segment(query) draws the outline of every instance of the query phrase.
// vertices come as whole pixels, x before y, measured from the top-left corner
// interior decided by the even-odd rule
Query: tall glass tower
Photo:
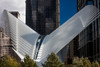
[[[58,27],[59,27],[60,22],[59,21],[59,0],[26,0],[26,24],[30,27],[37,32],[42,35],[46,35],[49,34]]]

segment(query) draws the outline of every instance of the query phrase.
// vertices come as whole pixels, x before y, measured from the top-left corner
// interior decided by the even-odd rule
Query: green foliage
[[[77,57],[73,59],[73,63],[71,64],[67,64],[67,67],[100,67],[99,63],[96,61],[97,62],[92,62],[92,65],[91,63],[87,57],[83,58],[84,57],[79,58]]]
[[[95,63],[95,67],[100,67],[99,63],[96,61]]]
[[[2,67],[6,67],[7,66],[6,63],[7,56],[4,56],[0,57],[0,66]]]
[[[27,54],[25,58],[24,57],[24,62],[21,62],[21,67],[37,67],[36,61],[35,63],[32,58],[31,60],[30,58]]]
[[[24,57],[24,62],[18,63],[13,57],[7,56],[9,57],[5,56],[0,57],[0,67],[37,67],[36,62],[35,62],[31,59],[30,58],[27,54],[25,58]]]
[[[41,65],[44,67],[64,67],[64,66],[63,62],[62,64],[58,56],[56,56],[56,54],[52,52],[51,55],[48,56],[47,61],[43,64]]]
[[[79,59],[78,56],[75,60],[74,58],[72,65],[73,63],[73,67],[82,67],[83,65],[83,58]]]
[[[84,58],[83,62],[83,66],[86,67],[91,67],[91,63],[87,57],[85,58]]]
[[[67,67],[73,67],[73,65],[72,64],[68,64]]]
[[[92,62],[92,63],[91,67],[100,67],[99,63],[96,61],[97,62]]]
[[[0,67],[20,67],[19,63],[12,57],[8,56],[9,57],[5,56],[2,56],[0,59]]]
[[[95,62],[92,62],[92,63],[91,67],[95,67]]]

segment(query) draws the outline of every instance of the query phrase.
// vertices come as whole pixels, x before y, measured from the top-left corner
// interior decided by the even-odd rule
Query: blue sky
[[[75,0],[60,0],[60,25],[61,25],[70,18],[77,13],[77,1]]]

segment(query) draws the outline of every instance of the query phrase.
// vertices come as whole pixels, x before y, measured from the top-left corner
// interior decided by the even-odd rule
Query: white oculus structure
[[[30,28],[25,24],[21,21],[5,10],[3,13],[3,19],[4,17],[3,22],[8,27],[5,27],[5,30],[7,33],[6,29],[10,30],[9,31],[8,35],[10,36],[12,45],[13,47],[12,49],[16,52],[18,56],[22,59],[24,58],[27,53],[32,59],[33,59],[40,63],[43,63],[46,59],[48,55],[52,52],[55,52],[56,54],[63,48],[76,36],[90,24],[99,16],[99,10],[95,7],[91,5],[89,5],[85,7],[71,18],[67,21],[61,26],[54,31],[50,34],[44,37],[42,37],[36,32]]]

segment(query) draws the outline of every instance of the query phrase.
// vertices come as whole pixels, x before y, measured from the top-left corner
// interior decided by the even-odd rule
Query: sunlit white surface
[[[57,53],[64,47],[75,37],[84,29],[91,23],[92,23],[92,21],[94,18],[95,16],[95,19],[99,11],[96,7],[89,5],[85,7],[75,15],[67,21],[61,26],[50,34],[51,35],[46,36],[42,45],[44,45],[41,56],[41,60],[43,60],[40,62],[43,62],[50,53],[53,52]]]
[[[67,21],[61,26],[54,31],[50,34],[45,37],[42,43],[38,53],[38,56],[36,61],[40,63],[42,62],[43,63],[46,59],[48,55],[52,52],[55,52],[56,54],[63,48],[75,37],[83,30],[91,23],[94,21],[97,16],[97,15],[99,11],[96,7],[89,5],[85,7],[70,19]],[[39,34],[34,31],[26,25],[16,18],[6,11],[4,11],[4,16],[5,20],[4,18],[6,24],[8,24],[8,29],[10,33],[8,34],[11,38],[14,50],[19,56],[22,60],[24,58],[27,53],[33,60],[33,58],[35,53],[34,52],[36,47],[36,43],[39,36]]]
[[[34,55],[34,49],[32,48],[35,48],[35,44],[37,39],[39,36],[40,35],[26,25],[11,14],[9,12],[5,11],[4,10],[4,15],[7,16],[5,19],[6,20],[5,23],[8,23],[9,32],[11,32],[9,34],[11,38],[13,45],[13,46],[15,49],[16,53],[19,53],[24,57],[27,53],[32,59]]]

